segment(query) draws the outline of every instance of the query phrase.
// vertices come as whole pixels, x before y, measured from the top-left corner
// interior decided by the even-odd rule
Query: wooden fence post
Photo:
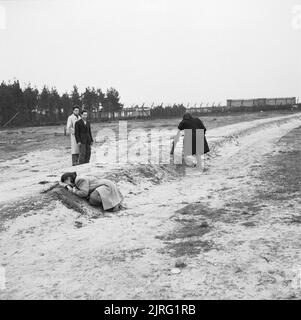
[[[11,121],[12,123],[12,119],[13,121],[20,112],[17,112],[10,120],[3,125],[3,128],[7,126]]]

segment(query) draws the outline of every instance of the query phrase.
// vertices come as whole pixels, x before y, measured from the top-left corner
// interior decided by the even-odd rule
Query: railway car
[[[287,98],[271,98],[251,99],[243,99],[231,100],[227,100],[227,107],[253,107],[278,106],[284,106],[295,105],[296,103],[296,98],[294,97],[291,97]]]

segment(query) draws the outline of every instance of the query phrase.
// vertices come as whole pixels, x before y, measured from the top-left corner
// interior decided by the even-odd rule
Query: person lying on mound
[[[61,181],[60,185],[64,186],[68,191],[82,198],[87,199],[92,206],[102,207],[106,211],[114,212],[120,210],[122,207],[121,202],[123,201],[123,197],[116,184],[110,180],[104,179],[99,179],[95,177],[77,177],[77,172],[66,172],[61,177]]]

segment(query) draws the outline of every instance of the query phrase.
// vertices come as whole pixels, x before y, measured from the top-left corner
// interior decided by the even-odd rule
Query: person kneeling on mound
[[[78,177],[76,172],[66,172],[61,177],[61,185],[65,187],[70,192],[82,198],[87,199],[92,206],[102,207],[106,211],[116,212],[122,208],[121,202],[123,201],[123,197],[116,184],[110,180],[104,179],[99,179],[95,177]]]

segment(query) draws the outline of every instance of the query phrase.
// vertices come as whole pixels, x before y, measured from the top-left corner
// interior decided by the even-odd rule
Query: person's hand
[[[66,187],[69,192],[73,192],[73,188],[71,186],[67,185]]]
[[[171,149],[170,154],[171,155],[173,155],[174,154],[175,144],[173,140]]]
[[[75,187],[74,188],[73,186],[72,191],[74,194],[77,190],[77,188]]]
[[[81,145],[81,142],[78,142],[78,145]]]

